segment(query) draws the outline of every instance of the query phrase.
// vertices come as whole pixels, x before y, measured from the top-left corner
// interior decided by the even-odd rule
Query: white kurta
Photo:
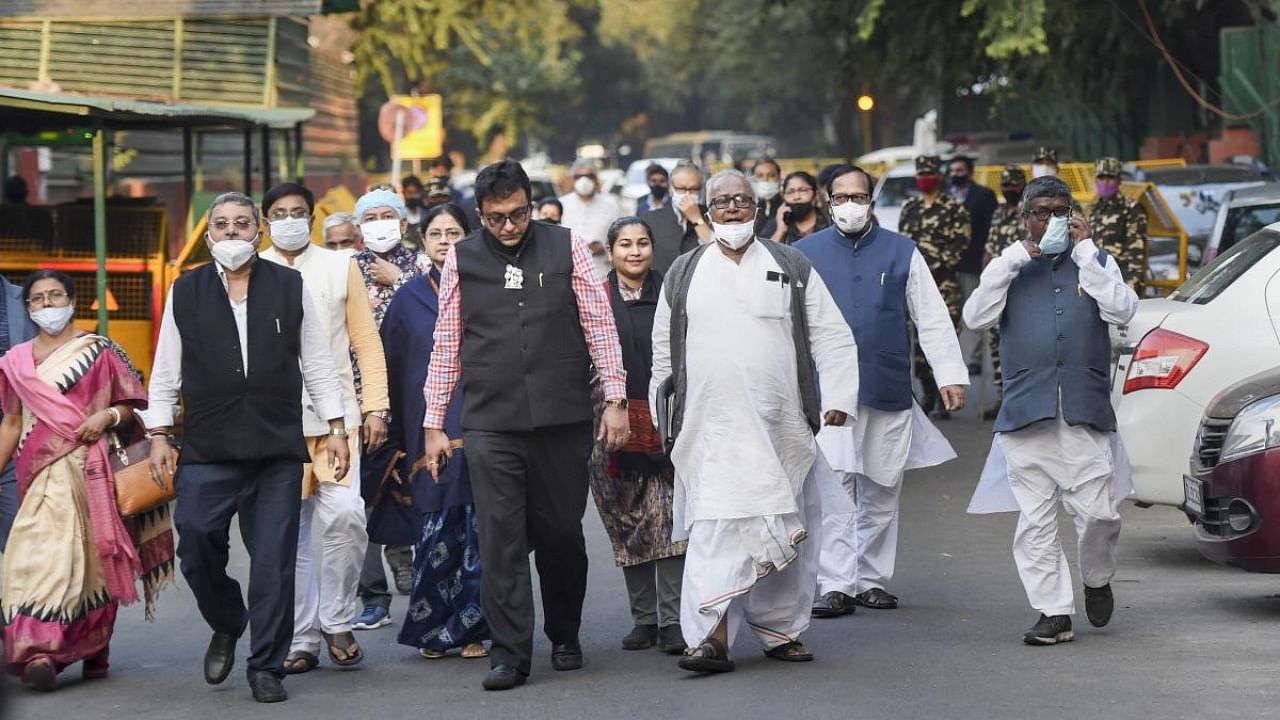
[[[803,413],[792,333],[790,287],[776,279],[782,271],[770,253],[756,241],[736,264],[715,247],[708,249],[693,272],[687,300],[688,328],[685,360],[687,391],[682,429],[671,454],[675,468],[674,537],[689,539],[682,603],[682,626],[689,645],[699,644],[730,610],[730,604],[739,597],[746,620],[767,648],[792,640],[807,627],[816,560],[816,544],[802,542],[819,531],[818,497],[811,478],[819,450]],[[823,411],[840,410],[852,417],[856,412],[857,384],[856,348],[851,331],[816,272],[805,288],[805,310],[810,332],[810,350],[821,377],[835,389],[823,393]],[[664,294],[659,300],[653,332],[653,379],[649,397],[656,407],[657,386],[671,374],[670,307]],[[749,597],[758,586],[760,597]]]
[[[914,401],[910,410],[886,411],[860,406],[856,423],[849,427],[826,427],[818,434],[818,442],[845,492],[823,491],[824,530],[818,584],[818,594],[835,591],[851,595],[874,588],[885,588],[895,572],[901,483],[904,470],[935,466],[956,457],[956,452]],[[914,251],[906,285],[906,305],[909,316],[917,328],[922,349],[939,386],[969,385],[969,376],[949,313],[923,256]]]
[[[968,508],[971,514],[1018,510],[1020,515],[1013,546],[1015,562],[1031,607],[1048,616],[1074,613],[1074,588],[1066,556],[1058,537],[1057,508],[1060,500],[1076,525],[1080,568],[1083,583],[1091,588],[1107,585],[1115,574],[1115,549],[1121,522],[1116,506],[1132,491],[1127,459],[1117,433],[1100,431],[1084,425],[1070,426],[1062,416],[1060,401],[1057,416],[1011,432],[996,433],[981,480]],[[1098,264],[1096,245],[1085,239],[1073,247],[1071,259],[1078,266],[1080,289],[1096,301],[1101,319],[1111,324],[1126,324],[1136,311],[1137,296],[1125,284],[1114,258],[1108,257],[1105,266]],[[995,325],[1002,316],[1010,283],[1031,259],[1022,243],[1015,243],[989,264],[963,311],[966,324],[979,331]]]

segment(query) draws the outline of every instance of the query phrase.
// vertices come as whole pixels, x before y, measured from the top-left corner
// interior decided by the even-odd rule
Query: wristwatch
[[[346,428],[330,428],[327,435],[346,438],[349,434]]]
[[[626,410],[628,407],[628,400],[624,397],[619,399],[613,399],[604,401],[606,406],[615,407],[619,409]]]
[[[695,226],[701,226],[706,223],[700,215],[697,219],[690,221]]]
[[[381,410],[377,411],[373,411],[368,414],[377,417],[385,422],[389,422],[390,418],[390,412],[385,410]]]

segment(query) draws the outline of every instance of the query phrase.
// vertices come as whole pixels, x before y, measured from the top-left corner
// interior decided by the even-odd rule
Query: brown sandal
[[[470,643],[464,646],[461,651],[461,657],[465,659],[475,659],[484,658],[489,656],[489,651],[484,647],[483,643],[475,642],[477,643]]]
[[[708,637],[697,647],[691,650],[683,657],[678,662],[679,667],[688,671],[706,673],[722,673],[731,672],[736,669],[736,663],[729,657],[728,649],[723,643],[714,638]]]
[[[322,633],[328,648],[329,656],[334,664],[343,667],[353,666],[362,662],[364,658],[362,649],[351,631],[333,634],[327,633]]]
[[[301,651],[296,651],[289,654],[284,661],[284,672],[289,675],[306,673],[317,668],[319,664],[318,656],[312,653]]]
[[[787,662],[806,662],[814,660],[814,655],[801,643],[797,641],[794,641],[785,643],[764,651],[765,655],[770,658]]]

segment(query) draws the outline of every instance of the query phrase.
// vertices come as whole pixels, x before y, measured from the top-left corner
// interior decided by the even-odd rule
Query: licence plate
[[[1204,512],[1203,489],[1203,483],[1198,479],[1188,476],[1184,476],[1184,508],[1186,512],[1199,516],[1203,516]]]

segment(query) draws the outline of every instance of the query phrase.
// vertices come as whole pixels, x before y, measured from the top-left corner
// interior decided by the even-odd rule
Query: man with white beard
[[[860,168],[846,165],[832,169],[826,187],[835,224],[797,242],[795,248],[807,257],[827,285],[855,337],[859,352],[859,406],[853,427],[824,428],[817,439],[846,491],[835,485],[823,486],[824,528],[814,617],[836,617],[854,612],[857,605],[875,609],[896,609],[899,600],[886,589],[895,571],[901,490],[904,470],[935,465],[954,458],[956,454],[913,399],[909,363],[911,343],[907,319],[916,325],[921,347],[936,379],[947,412],[963,408],[968,374],[947,307],[924,258],[911,239],[869,222],[874,207],[872,178]],[[832,391],[824,378],[823,390]]]
[[[799,251],[754,237],[757,200],[749,180],[738,171],[723,171],[707,181],[706,192],[715,240],[677,259],[667,275],[654,322],[651,407],[665,401],[666,379],[671,378],[672,461],[675,467],[674,536],[688,539],[680,619],[689,649],[679,667],[696,672],[728,672],[736,668],[728,650],[744,619],[765,647],[766,656],[791,663],[814,658],[798,638],[808,627],[821,523],[816,474],[828,471],[813,436],[822,425],[844,425],[856,411],[858,381],[854,337],[818,274]],[[818,376],[825,391],[819,396]]]

